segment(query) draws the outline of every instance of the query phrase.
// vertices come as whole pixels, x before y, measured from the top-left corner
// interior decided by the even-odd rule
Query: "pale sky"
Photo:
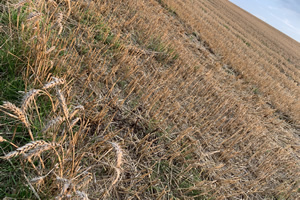
[[[300,43],[300,0],[228,0],[245,10],[264,21],[282,32],[294,39]]]

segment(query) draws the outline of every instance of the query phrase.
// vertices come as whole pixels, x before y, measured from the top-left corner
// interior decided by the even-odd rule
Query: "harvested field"
[[[0,112],[1,149],[0,172],[0,197],[31,199],[228,199],[295,199],[299,198],[300,162],[300,44],[226,0],[158,0],[136,1],[81,0],[13,1],[0,1],[0,73]]]

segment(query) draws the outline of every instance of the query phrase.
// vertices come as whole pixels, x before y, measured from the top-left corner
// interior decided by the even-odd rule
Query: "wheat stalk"
[[[33,89],[29,91],[25,94],[25,95],[22,101],[22,104],[21,109],[24,113],[26,112],[28,107],[29,107],[31,103],[34,99],[34,97],[40,93],[42,91],[37,89]]]
[[[4,101],[4,104],[0,106],[0,107],[5,109],[11,111],[13,114],[6,112],[2,110],[4,113],[13,118],[18,119],[25,125],[28,130],[30,136],[33,141],[34,139],[34,138],[31,131],[30,126],[30,125],[26,116],[23,110],[22,110],[13,104],[7,101]]]
[[[27,158],[35,153],[35,151],[41,153],[42,151],[40,151],[41,147],[46,145],[53,146],[53,144],[48,143],[42,140],[37,140],[39,141],[33,141],[23,146],[18,148],[14,151],[9,153],[1,158],[4,159],[9,159],[13,157],[15,157],[19,155],[24,154],[29,151],[32,153],[28,154]],[[45,147],[44,150],[46,150]],[[43,148],[41,149],[43,150]],[[30,151],[31,150],[33,151]]]
[[[50,120],[44,128],[42,132],[44,132],[44,133],[51,129],[53,129],[61,124],[65,119],[66,118],[62,117],[59,116],[55,118],[51,120]]]
[[[32,14],[31,12],[27,18],[27,22],[30,22],[38,20],[42,14],[38,12],[32,12]]]
[[[53,50],[57,47],[53,46],[45,52],[46,55],[53,51]]]
[[[57,91],[57,95],[62,109],[65,117],[68,119],[69,115],[69,114],[65,98],[62,93],[61,90],[58,89]]]
[[[15,105],[7,101],[4,101],[4,104],[0,106],[0,107],[10,111],[14,114],[12,114],[5,112],[5,113],[11,117],[16,118],[14,119],[18,119],[22,122],[23,122],[26,127],[29,128],[30,126],[28,122],[27,118],[24,112],[19,108]]]
[[[54,77],[51,78],[54,80],[44,85],[42,89],[44,89],[44,90],[52,88],[58,85],[64,84],[65,82],[65,80],[63,79],[61,79]]]
[[[115,150],[116,152],[116,165],[114,166],[115,172],[116,172],[115,177],[110,186],[108,190],[106,190],[106,191],[102,196],[102,198],[104,198],[114,186],[118,181],[120,177],[122,168],[121,168],[123,156],[123,152],[121,148],[118,143],[112,142],[107,142],[110,143]]]
[[[84,110],[84,107],[80,105],[78,107],[77,105],[74,109],[74,110],[70,115],[70,119],[72,119],[79,111],[80,110]]]
[[[1,136],[0,137],[0,143],[3,142],[7,142],[14,146],[14,147],[18,148],[18,146],[9,141],[8,141]]]
[[[71,121],[70,125],[70,129],[74,128],[72,127],[81,119],[79,117],[75,118],[75,119]]]
[[[84,175],[83,176],[85,177],[82,177],[80,181],[76,184],[76,188],[78,189],[82,189],[83,188],[87,185],[89,184],[89,183],[92,179],[92,174],[88,172],[85,171],[85,172],[79,175],[80,176]]]
[[[56,8],[58,6],[56,2],[53,0],[48,0],[47,3],[48,5],[53,7]]]
[[[89,200],[87,193],[80,191],[76,191],[76,196],[77,196],[82,200]]]
[[[28,152],[24,154],[24,158],[28,159],[32,159],[31,158],[41,154],[43,152],[52,148],[53,146],[52,144],[46,143],[43,145],[39,145],[32,149],[28,151]]]
[[[84,192],[80,191],[76,191],[76,195],[82,200],[89,200],[88,195]]]
[[[114,148],[116,152],[117,157],[116,159],[116,163],[115,167],[120,169],[121,167],[122,162],[123,154],[121,147],[119,146],[120,145],[114,142],[109,142]]]
[[[63,29],[63,26],[61,22],[62,22],[63,18],[63,14],[61,13],[59,13],[57,19],[55,23],[51,28],[53,28],[57,26],[59,27],[59,30],[58,35],[60,35]]]
[[[21,1],[20,1],[16,4],[14,4],[12,5],[14,9],[16,9],[22,6],[29,1],[27,0],[23,0]]]

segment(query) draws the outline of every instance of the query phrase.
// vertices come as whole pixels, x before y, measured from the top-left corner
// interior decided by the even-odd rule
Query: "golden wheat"
[[[22,0],[20,1],[16,4],[11,5],[15,8],[13,9],[17,9],[22,6],[29,1],[27,0]]]
[[[30,127],[29,123],[25,114],[24,111],[19,108],[15,105],[7,101],[5,101],[4,100],[3,105],[0,106],[0,107],[10,111],[14,114],[12,114],[5,112],[5,113],[11,117],[12,117],[21,121],[26,127]]]
[[[29,22],[33,23],[40,19],[42,15],[41,13],[37,12],[33,12],[29,14],[27,18],[27,22]]]
[[[61,90],[58,89],[57,92],[58,99],[60,103],[61,108],[64,114],[64,116],[67,120],[69,117],[69,113],[66,102],[65,98],[62,93]]]
[[[84,110],[84,107],[80,105],[78,106],[77,106],[74,108],[72,113],[70,113],[70,119],[74,119],[73,118],[80,110]]]
[[[112,188],[116,185],[119,180],[121,174],[121,170],[122,170],[121,166],[123,162],[122,160],[123,158],[123,154],[122,150],[119,145],[118,143],[113,142],[109,142],[115,150],[116,152],[116,163],[114,167],[116,173],[114,178],[109,188],[104,196],[105,197]]]
[[[51,78],[54,80],[44,85],[42,89],[44,89],[44,90],[52,88],[58,85],[60,85],[65,84],[65,80],[63,79],[61,79],[54,77]]]
[[[23,146],[18,148],[14,151],[9,153],[2,157],[0,158],[5,159],[9,159],[13,157],[15,157],[21,155],[21,154],[25,156],[25,158],[30,158],[31,156],[39,154],[44,151],[50,149],[47,147],[53,147],[53,144],[48,143],[42,140],[37,140],[39,141],[33,141]]]
[[[240,198],[251,199],[278,198],[297,199],[299,169],[297,151],[298,139],[294,137],[297,132],[294,122],[297,118],[297,105],[299,74],[295,65],[298,55],[285,45],[278,45],[270,38],[255,35],[263,26],[254,31],[247,21],[258,24],[249,17],[242,19],[244,14],[230,5],[228,1],[180,1],[176,0],[164,1],[99,1],[68,1],[58,4],[54,1],[48,0],[46,6],[32,1],[36,12],[42,13],[43,20],[32,30],[23,29],[22,33],[28,33],[30,50],[25,57],[31,65],[26,68],[26,85],[39,86],[55,73],[65,79],[54,78],[51,82],[44,85],[43,90],[54,88],[57,93],[51,115],[41,120],[47,122],[43,131],[55,130],[51,139],[55,142],[57,133],[62,135],[60,148],[53,149],[59,160],[59,167],[51,172],[58,177],[40,175],[35,179],[37,184],[45,181],[50,185],[36,184],[38,195],[51,194],[59,199],[72,198],[86,199],[89,195],[94,198],[129,199],[186,199],[205,198],[228,199]],[[24,152],[29,160],[51,147],[45,144]],[[57,161],[48,152],[41,157],[54,165]],[[65,83],[66,79],[73,86],[62,92],[58,86]],[[71,99],[85,106],[72,108],[68,103]],[[57,111],[56,106],[61,106],[61,112]],[[273,32],[265,29],[268,35]],[[78,129],[72,129],[76,123]],[[49,91],[44,91],[52,98]],[[8,114],[19,117],[12,112]],[[93,179],[93,187],[89,186]],[[125,178],[120,181],[123,173]]]
[[[21,106],[21,109],[25,114],[28,108],[29,108],[31,103],[38,94],[41,93],[41,90],[40,90],[33,89],[29,91],[24,95]]]
[[[59,116],[49,121],[46,125],[42,131],[42,132],[46,132],[50,130],[54,129],[60,125],[65,119],[66,118],[62,117]]]
[[[52,46],[52,47],[48,49],[45,53],[46,55],[50,53],[57,48],[54,46]]]

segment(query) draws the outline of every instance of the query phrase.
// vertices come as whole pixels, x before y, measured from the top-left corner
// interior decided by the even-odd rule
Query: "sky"
[[[252,14],[284,33],[300,43],[300,0],[229,0],[233,3]]]

